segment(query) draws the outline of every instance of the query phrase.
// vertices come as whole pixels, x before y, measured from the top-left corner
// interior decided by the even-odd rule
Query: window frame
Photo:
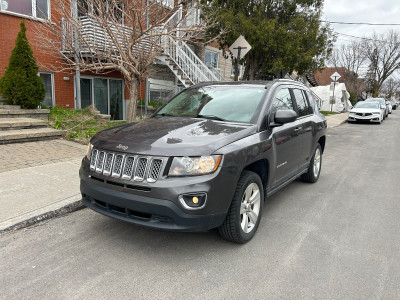
[[[82,75],[81,74],[80,79],[88,79],[92,80],[91,83],[91,104],[95,104],[95,100],[94,85],[93,80],[97,78],[102,79],[106,79],[107,81],[107,97],[108,113],[110,113],[110,104],[111,106],[110,97],[110,80],[118,80],[122,82],[122,95],[121,93],[122,99],[122,120],[126,120],[126,115],[127,109],[126,105],[128,105],[127,101],[125,101],[125,80],[122,78],[110,77],[96,76],[86,75]],[[76,75],[74,75],[74,104],[75,108],[77,107],[76,86]]]
[[[303,89],[299,87],[291,87],[290,90],[292,94],[292,100],[294,100],[294,105],[295,103],[294,109],[297,112],[298,118],[303,118],[308,116],[311,114],[310,110],[310,106],[307,98],[305,97]],[[307,109],[306,110],[307,113],[304,115],[300,115],[300,113],[296,96],[295,95],[295,90],[298,90],[302,96]]]
[[[38,75],[40,78],[40,74],[45,74],[50,75],[51,85],[51,91],[52,103],[52,107],[55,107],[55,87],[54,78],[54,74],[53,72],[45,71],[40,71],[39,70]]]
[[[218,69],[219,67],[219,54],[218,52],[207,49],[205,51],[204,58],[204,62],[209,69]],[[216,60],[216,66],[208,65],[207,66],[206,57],[207,53],[213,55],[215,55],[217,59]]]
[[[51,0],[46,0],[47,4],[47,18],[44,18],[38,17],[36,6],[37,6],[37,0],[29,0],[31,3],[32,15],[25,14],[17,12],[7,10],[3,9],[3,3],[7,3],[13,0],[0,0],[0,12],[3,13],[7,14],[14,15],[25,18],[29,18],[37,20],[42,20],[46,21],[47,20],[51,20]]]
[[[280,86],[275,92],[273,96],[269,110],[270,115],[271,113],[275,114],[275,112],[280,109],[278,109],[275,111],[273,111],[274,106],[274,102],[276,99],[277,94],[281,91],[281,90],[286,89],[289,91],[290,98],[292,103],[292,107],[291,109],[297,112],[295,108],[296,108],[296,106],[294,100],[294,96],[292,95],[291,88],[290,86]]]

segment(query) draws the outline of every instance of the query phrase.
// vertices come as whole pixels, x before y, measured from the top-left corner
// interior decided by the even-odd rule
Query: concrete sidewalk
[[[327,123],[327,127],[329,128],[333,128],[347,122],[348,116],[348,112],[342,112],[344,113],[335,114],[326,116]]]
[[[80,202],[81,198],[79,187],[79,178],[78,173],[81,160],[85,154],[86,146],[63,140],[55,140],[51,141],[31,142],[16,144],[0,145],[0,160],[2,164],[0,171],[0,213],[0,233],[28,226],[45,219],[78,209],[82,206]]]
[[[52,141],[31,142],[16,144],[0,145],[0,208],[0,233],[29,226],[43,220],[82,208],[78,173],[81,161],[86,151],[86,146],[63,140],[54,140]],[[333,128],[347,121],[348,113],[326,116],[328,128]]]

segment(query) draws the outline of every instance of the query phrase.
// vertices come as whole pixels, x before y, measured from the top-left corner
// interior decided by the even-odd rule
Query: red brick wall
[[[27,37],[33,50],[33,54],[39,66],[39,71],[54,72],[55,103],[58,106],[74,108],[74,72],[65,71],[61,72],[58,72],[50,67],[52,65],[57,66],[62,58],[56,53],[50,54],[45,52],[35,42],[35,28],[41,28],[41,22],[23,18],[18,16],[15,16],[0,12],[0,77],[3,75],[8,64],[9,58],[14,47],[17,36],[20,29],[20,23],[23,19],[27,28]],[[123,78],[119,72],[114,72],[103,75],[88,73],[84,73],[81,75],[88,75],[110,77]],[[125,90],[125,99],[129,99],[129,89],[126,85]],[[54,15],[54,11],[51,18],[54,23],[61,19]],[[144,84],[141,86],[140,95],[144,95]],[[70,80],[64,80],[64,77],[68,77]]]

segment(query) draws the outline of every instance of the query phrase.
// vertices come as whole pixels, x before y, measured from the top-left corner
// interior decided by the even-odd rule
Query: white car
[[[390,101],[386,101],[386,104],[388,108],[388,113],[391,114],[392,112],[392,103]]]
[[[364,121],[365,122],[375,122],[380,124],[383,121],[384,117],[384,111],[380,109],[380,104],[377,102],[369,102],[361,101],[356,103],[354,107],[350,110],[348,120],[350,122]]]

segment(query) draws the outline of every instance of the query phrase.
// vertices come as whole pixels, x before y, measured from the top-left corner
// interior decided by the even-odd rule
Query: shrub
[[[5,71],[4,76],[0,80],[0,91],[7,104],[15,105],[19,105],[23,108],[37,108],[38,106],[43,100],[45,96],[45,91],[44,86],[38,74],[38,67],[26,35],[26,28],[23,20],[20,25],[20,31],[17,37],[14,48],[10,57],[8,66]]]

